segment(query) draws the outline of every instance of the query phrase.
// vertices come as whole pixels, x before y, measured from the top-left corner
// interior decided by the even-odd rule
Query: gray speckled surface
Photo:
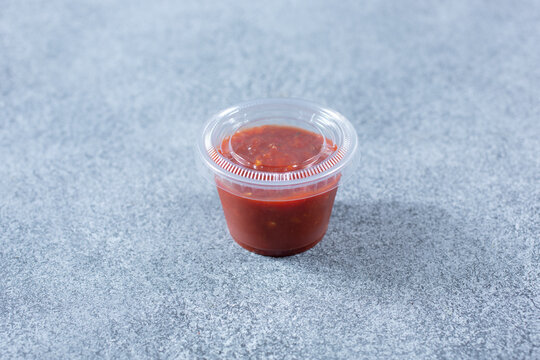
[[[540,358],[540,5],[537,1],[365,2],[271,2],[267,4],[203,1],[49,1],[45,2],[0,0],[0,356],[48,358],[109,357],[250,358]],[[303,97],[334,107],[350,118],[359,132],[363,159],[356,177],[339,191],[328,234],[323,242],[307,253],[284,259],[265,258],[244,251],[229,238],[216,193],[193,172],[192,145],[202,122],[214,111],[243,100],[277,96]]]

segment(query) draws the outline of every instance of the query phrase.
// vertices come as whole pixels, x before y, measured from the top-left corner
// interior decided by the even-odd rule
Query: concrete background
[[[540,358],[540,5],[539,1],[360,2],[118,1],[0,1],[0,357],[57,358],[314,358]],[[216,191],[202,181],[194,170],[193,145],[202,122],[219,109],[243,100],[277,96],[306,98],[331,106],[350,118],[359,133],[362,162],[354,179],[340,189],[328,233],[324,241],[306,254],[284,259],[265,258],[246,252],[229,239]]]

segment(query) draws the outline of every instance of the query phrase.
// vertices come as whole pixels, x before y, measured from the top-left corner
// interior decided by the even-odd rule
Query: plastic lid
[[[206,123],[198,145],[200,155],[206,168],[214,174],[230,181],[262,187],[293,187],[319,181],[342,172],[351,162],[357,149],[357,135],[351,123],[340,113],[308,101],[293,99],[260,99],[239,104],[226,109],[215,115]],[[281,154],[281,162],[276,162],[275,158],[259,159],[253,156],[244,147],[250,142],[249,133],[243,130],[254,128],[263,129],[267,135],[279,127],[285,126],[302,129],[297,136],[311,136],[310,148],[301,149],[303,156],[287,162],[287,154],[292,149],[298,149],[292,140],[282,139],[280,148],[273,149]]]

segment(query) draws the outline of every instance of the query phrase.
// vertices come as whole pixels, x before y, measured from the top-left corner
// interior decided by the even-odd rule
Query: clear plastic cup
[[[356,133],[351,123],[342,115],[335,111],[304,100],[290,99],[262,99],[242,103],[223,110],[208,120],[198,142],[200,172],[217,187],[230,234],[239,245],[250,251],[267,256],[289,256],[305,251],[316,245],[325,236],[338,187],[348,178],[355,163],[358,142]]]

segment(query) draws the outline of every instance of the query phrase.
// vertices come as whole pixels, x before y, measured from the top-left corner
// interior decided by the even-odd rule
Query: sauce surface
[[[335,179],[324,183],[286,190],[278,193],[258,188],[246,189],[242,186],[221,183],[216,179],[219,194],[229,230],[235,241],[244,248],[263,255],[274,256],[287,256],[302,252],[316,245],[323,237],[327,229],[337,189],[339,174]],[[274,172],[287,172],[313,166],[323,161],[335,151],[336,147],[332,142],[318,134],[302,129],[288,126],[266,125],[242,130],[223,140],[219,152],[234,163],[259,171]]]
[[[297,170],[318,164],[326,159],[337,147],[320,135],[307,130],[295,127],[274,125],[265,125],[238,131],[233,135],[224,139],[221,145],[221,154],[237,164],[259,171],[274,172],[284,172]]]

